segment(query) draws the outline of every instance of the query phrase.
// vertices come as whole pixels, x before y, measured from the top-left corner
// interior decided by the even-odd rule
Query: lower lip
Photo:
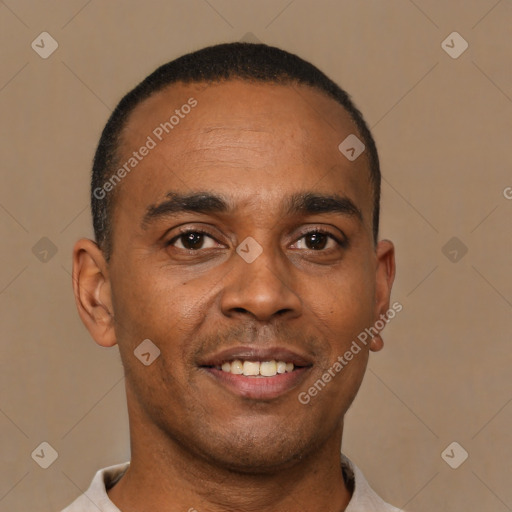
[[[215,381],[219,383],[233,393],[245,398],[265,400],[273,399],[283,395],[295,388],[304,380],[311,367],[306,367],[296,368],[291,372],[280,374],[270,377],[237,375],[214,368],[208,367],[205,370],[214,377]]]

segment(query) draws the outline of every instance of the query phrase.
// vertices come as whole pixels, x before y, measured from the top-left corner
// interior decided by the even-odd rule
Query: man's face
[[[357,129],[344,109],[331,99],[308,87],[230,82],[211,85],[174,85],[142,102],[131,116],[124,134],[120,162],[125,162],[151,135],[157,144],[118,185],[113,221],[113,253],[108,266],[116,337],[126,372],[129,409],[140,424],[154,425],[181,446],[212,463],[244,471],[267,471],[282,467],[310,453],[332,436],[341,436],[343,417],[361,384],[369,351],[364,349],[306,405],[298,400],[350,346],[353,340],[387,309],[391,280],[382,269],[393,256],[379,257],[371,236],[373,202],[366,153],[351,163],[338,149],[338,144]],[[273,376],[246,376],[223,371],[221,365],[234,360],[295,362],[295,370]],[[217,196],[227,204],[227,209],[202,207],[220,204],[217,200],[202,201],[201,211],[183,210],[168,202],[176,195],[191,195],[199,192]],[[153,132],[191,97],[198,102],[160,142]],[[144,366],[133,352],[144,339],[150,339],[162,353],[150,366]],[[312,195],[341,199],[338,208]],[[307,193],[310,201],[296,200]],[[273,363],[263,367],[273,373]]]

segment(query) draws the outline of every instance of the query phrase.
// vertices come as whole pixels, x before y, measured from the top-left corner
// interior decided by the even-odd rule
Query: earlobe
[[[395,252],[393,243],[388,240],[381,240],[378,244],[376,250],[376,277],[375,300],[374,324],[385,323],[383,319],[387,316],[390,304],[390,299],[391,291],[395,275]],[[384,343],[382,338],[379,332],[372,340],[369,350],[376,351],[382,350]]]
[[[75,299],[79,315],[93,338],[100,346],[111,347],[117,343],[115,335],[114,322],[114,316],[112,306],[111,291],[107,264],[101,250],[96,243],[88,239],[81,239],[75,245],[73,252],[73,271],[72,276]]]
[[[370,350],[374,352],[380,351],[383,347],[384,343],[383,339],[379,333],[378,335],[374,336],[371,341],[370,344]]]

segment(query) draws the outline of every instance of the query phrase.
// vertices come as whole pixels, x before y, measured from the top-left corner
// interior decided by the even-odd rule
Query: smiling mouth
[[[307,354],[301,354],[295,350],[277,346],[269,347],[243,345],[219,351],[218,353],[199,359],[198,365],[212,380],[215,385],[235,395],[240,396],[245,399],[264,400],[273,400],[287,394],[293,389],[301,385],[311,372],[313,365],[313,359]]]
[[[225,362],[221,365],[211,366],[209,367],[234,375],[240,375],[254,377],[273,377],[281,374],[293,372],[297,367],[291,362],[271,360],[267,361],[257,361],[234,359],[235,360]]]

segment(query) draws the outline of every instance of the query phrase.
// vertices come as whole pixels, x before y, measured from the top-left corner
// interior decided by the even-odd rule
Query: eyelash
[[[339,247],[346,249],[348,246],[348,240],[344,239],[340,239],[335,236],[329,231],[320,228],[316,228],[305,232],[301,234],[297,241],[309,235],[314,234],[322,234],[326,235],[337,243]],[[173,243],[182,237],[190,233],[205,235],[215,240],[215,238],[212,234],[207,231],[200,229],[183,229],[179,234],[175,236],[166,243],[166,247],[168,246],[172,246]],[[314,252],[325,252],[329,249],[319,249],[321,250],[307,249]],[[179,249],[191,252],[198,252],[202,249],[192,250],[194,249]]]

